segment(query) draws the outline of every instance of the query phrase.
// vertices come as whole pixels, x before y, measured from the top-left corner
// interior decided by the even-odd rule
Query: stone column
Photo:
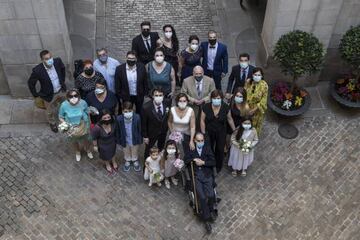
[[[292,30],[301,30],[313,33],[324,44],[324,48],[327,49],[329,45],[336,23],[338,17],[344,0],[273,0],[268,2],[262,33],[262,46],[260,46],[259,62],[266,66],[271,67],[272,79],[278,80],[284,77],[271,59],[273,53],[273,49],[280,36]],[[305,85],[312,85],[316,83],[318,76],[314,76],[305,80]]]
[[[54,56],[60,56],[66,65],[70,62],[72,54],[72,50],[65,18],[64,8],[62,0],[2,0],[0,3],[0,56],[3,66],[5,77],[9,86],[10,94],[15,97],[26,97],[31,96],[27,86],[27,81],[30,75],[32,68],[40,62],[39,53],[42,49],[47,49],[51,51]]]

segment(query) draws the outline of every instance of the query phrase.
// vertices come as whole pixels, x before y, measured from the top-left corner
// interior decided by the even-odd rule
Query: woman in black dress
[[[165,56],[165,61],[171,64],[174,69],[175,73],[176,83],[179,87],[180,85],[178,74],[179,63],[178,56],[179,47],[179,43],[175,30],[173,26],[168,24],[163,26],[163,30],[164,36],[163,38],[159,38],[157,42],[158,46],[158,47],[162,48],[163,51]]]
[[[99,113],[102,112],[102,110],[106,109],[110,110],[111,115],[115,115],[117,111],[118,107],[118,101],[116,95],[112,92],[107,90],[107,87],[106,80],[102,78],[97,80],[95,86],[95,90],[91,91],[86,97],[85,100],[89,106],[89,107],[93,107],[97,109]],[[93,112],[90,113],[91,122],[92,124],[96,124],[100,119],[100,115]]]
[[[231,99],[230,105],[230,109],[231,115],[233,119],[235,127],[236,128],[241,124],[242,120],[245,116],[249,114],[249,107],[246,101],[246,95],[247,97],[246,91],[243,87],[239,87],[234,90],[234,93]],[[229,134],[233,133],[229,131],[230,129],[227,130]]]
[[[75,86],[79,91],[82,99],[84,99],[87,95],[87,94],[95,89],[95,84],[98,79],[104,79],[103,75],[101,73],[97,72],[93,69],[93,64],[91,60],[84,60],[83,62],[84,68],[83,72],[76,78],[75,82]]]
[[[105,167],[107,171],[110,175],[118,171],[118,166],[115,159],[116,147],[116,142],[118,131],[116,121],[114,121],[114,117],[112,116],[110,110],[105,109],[101,112],[101,116],[100,120],[94,127],[91,131],[91,135],[93,139],[94,151],[99,151],[99,158],[105,162]]]
[[[203,51],[201,47],[200,46],[200,42],[198,36],[192,34],[189,38],[189,42],[188,40],[189,45],[186,49],[182,50],[180,56],[181,77],[181,83],[182,83],[184,79],[188,77],[193,75],[193,68],[198,65],[201,65],[201,59],[203,55]]]
[[[233,120],[227,104],[223,102],[223,93],[219,90],[214,90],[211,94],[211,102],[204,105],[201,114],[200,125],[202,133],[206,135],[209,141],[211,147],[215,155],[216,163],[216,169],[218,174],[221,171],[224,157],[224,150],[226,139],[227,127],[227,123],[229,123],[231,130],[234,131],[235,129],[234,121]]]

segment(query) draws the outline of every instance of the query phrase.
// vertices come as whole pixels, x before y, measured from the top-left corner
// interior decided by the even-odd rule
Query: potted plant
[[[280,37],[275,46],[274,53],[274,58],[279,64],[282,70],[285,75],[290,75],[292,80],[290,83],[282,81],[278,81],[272,86],[270,86],[270,91],[268,104],[271,109],[277,113],[284,116],[295,116],[303,114],[309,107],[311,102],[311,99],[307,91],[297,85],[297,81],[301,76],[314,74],[319,71],[324,58],[324,49],[322,43],[313,34],[298,30],[295,30]]]
[[[340,42],[339,49],[342,59],[347,62],[351,69],[351,72],[345,74],[338,79],[336,79],[330,83],[330,88],[331,94],[336,101],[345,106],[350,107],[360,108],[360,25],[356,27],[351,27],[344,35]]]

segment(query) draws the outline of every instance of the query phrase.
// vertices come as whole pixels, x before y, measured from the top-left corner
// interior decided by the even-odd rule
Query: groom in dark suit
[[[221,81],[223,77],[225,77],[228,72],[228,54],[226,45],[217,41],[217,33],[212,30],[208,32],[208,42],[202,42],[201,47],[203,50],[203,57],[202,66],[204,70],[205,75],[213,78],[215,83],[216,89],[221,90]]]
[[[132,50],[136,52],[139,61],[145,65],[151,61],[154,60],[154,56],[155,50],[157,47],[157,43],[156,43],[159,38],[159,36],[157,32],[151,32],[151,26],[150,22],[146,21],[145,21],[141,23],[141,33],[132,40]]]
[[[152,91],[152,100],[144,104],[141,115],[142,130],[142,134],[145,145],[146,144],[145,148],[144,159],[149,156],[149,151],[155,144],[157,141],[157,146],[160,151],[164,148],[168,127],[167,121],[169,113],[171,106],[171,99],[164,99],[164,91],[159,87],[155,87]]]

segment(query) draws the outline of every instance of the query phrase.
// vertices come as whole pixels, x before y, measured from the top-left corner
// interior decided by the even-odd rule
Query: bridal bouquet
[[[181,132],[174,131],[169,135],[169,139],[175,141],[176,143],[180,143],[183,139],[183,136]]]
[[[58,125],[58,129],[61,130],[59,131],[63,133],[68,131],[70,129],[71,125],[68,123],[64,121],[65,122],[63,122]]]

